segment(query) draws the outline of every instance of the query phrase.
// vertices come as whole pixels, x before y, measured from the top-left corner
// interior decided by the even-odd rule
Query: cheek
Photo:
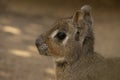
[[[62,57],[66,55],[68,51],[68,48],[64,46],[61,46],[57,44],[53,41],[49,41],[51,40],[47,41],[48,47],[49,49],[48,50],[49,54],[53,56]]]

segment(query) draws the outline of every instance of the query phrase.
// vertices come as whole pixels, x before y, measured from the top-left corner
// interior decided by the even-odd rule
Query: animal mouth
[[[41,36],[37,39],[36,40],[35,44],[38,50],[41,55],[49,55],[47,54],[48,52],[48,47],[46,43],[44,41],[42,36]]]

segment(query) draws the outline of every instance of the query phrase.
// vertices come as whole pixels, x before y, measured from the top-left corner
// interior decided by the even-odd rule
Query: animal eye
[[[62,32],[58,32],[55,37],[56,38],[60,40],[64,40],[66,37],[67,36],[66,33],[61,31]]]

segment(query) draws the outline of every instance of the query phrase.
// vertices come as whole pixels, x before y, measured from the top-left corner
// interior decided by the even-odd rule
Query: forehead
[[[67,18],[68,19],[61,19],[57,21],[56,21],[55,25],[54,25],[56,29],[67,31],[69,31],[72,27],[73,29],[73,25],[72,24],[71,19]]]

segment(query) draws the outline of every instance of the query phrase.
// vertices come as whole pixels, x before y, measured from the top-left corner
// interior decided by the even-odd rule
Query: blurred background
[[[118,0],[0,0],[0,80],[54,80],[55,72],[54,67],[54,63],[51,58],[42,56],[40,56],[35,46],[35,39],[43,32],[44,32],[49,29],[54,22],[56,20],[60,18],[67,17],[71,16],[76,9],[80,9],[81,5],[88,4],[92,6],[92,13],[94,21],[94,25],[93,25],[95,36],[96,41],[95,42],[95,51],[101,54],[106,57],[120,57],[120,1]]]

